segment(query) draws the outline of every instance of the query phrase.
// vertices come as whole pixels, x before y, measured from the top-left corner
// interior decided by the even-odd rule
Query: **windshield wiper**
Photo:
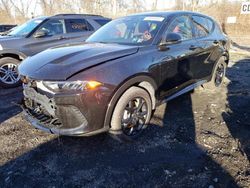
[[[98,42],[96,43],[107,44],[110,42],[101,42],[103,41],[99,42],[101,41]]]
[[[107,44],[119,44],[116,42],[98,42],[96,43]]]

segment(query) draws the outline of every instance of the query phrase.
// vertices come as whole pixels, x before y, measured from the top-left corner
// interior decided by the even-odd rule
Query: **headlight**
[[[94,89],[99,86],[102,85],[100,82],[94,81],[44,81],[43,84],[44,86],[53,91],[56,91],[60,92],[65,91],[83,91],[87,89]]]
[[[0,45],[0,50],[3,50],[3,48],[1,44]]]

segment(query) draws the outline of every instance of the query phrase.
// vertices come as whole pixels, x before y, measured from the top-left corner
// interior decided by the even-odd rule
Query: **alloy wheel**
[[[17,70],[17,65],[15,64],[9,63],[7,63],[3,65],[0,68],[0,81],[6,84],[13,84],[17,83],[20,79],[20,75],[19,77]]]
[[[139,97],[137,97],[132,100],[129,101],[124,110],[123,116],[121,122],[122,127],[122,131],[128,136],[132,136],[133,137],[138,135],[139,134],[140,134],[144,127],[147,117],[148,111],[148,107],[146,102],[143,98]]]
[[[215,85],[216,87],[220,86],[223,80],[225,72],[225,68],[223,64],[221,64],[217,67],[215,75]]]

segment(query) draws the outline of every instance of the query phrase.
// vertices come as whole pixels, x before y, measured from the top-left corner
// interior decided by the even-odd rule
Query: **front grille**
[[[47,128],[61,128],[63,126],[61,122],[58,118],[50,116],[51,115],[48,115],[41,110],[39,106],[36,106],[38,107],[32,109],[30,108],[26,108],[26,112],[28,112],[28,114],[34,118],[43,126]]]
[[[35,119],[40,126],[50,129],[54,128],[55,129],[71,129],[76,128],[80,126],[87,126],[88,122],[84,115],[81,112],[76,106],[70,105],[56,105],[54,98],[50,98],[36,90],[30,85],[25,85],[24,90],[24,108],[27,113],[33,118]]]
[[[36,82],[34,81],[30,81],[26,84],[24,84],[24,106],[27,113],[32,117],[36,119],[41,126],[48,128],[59,128],[63,126],[61,121],[55,116],[55,112],[56,108],[54,102],[45,95],[43,95],[37,92],[36,86]]]

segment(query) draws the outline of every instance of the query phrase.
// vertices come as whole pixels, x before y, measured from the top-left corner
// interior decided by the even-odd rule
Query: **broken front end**
[[[26,119],[35,127],[44,131],[56,134],[72,136],[77,136],[86,135],[97,132],[104,127],[97,121],[92,123],[92,127],[87,119],[93,119],[91,111],[91,108],[87,108],[89,99],[87,94],[81,93],[69,93],[65,94],[61,93],[55,93],[46,88],[42,82],[36,81],[30,81],[27,83],[23,84],[23,91],[24,97],[22,106]]]

